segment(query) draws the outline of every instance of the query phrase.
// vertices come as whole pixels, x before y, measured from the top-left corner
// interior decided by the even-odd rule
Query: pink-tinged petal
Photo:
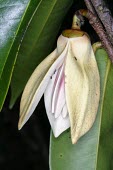
[[[62,111],[59,116],[60,117],[55,118],[54,114],[52,114],[51,105],[52,94],[51,96],[50,93],[50,89],[52,89],[53,84],[51,83],[49,83],[47,88],[45,92],[44,91],[44,96],[45,106],[48,118],[52,129],[55,137],[57,137],[63,132],[70,127],[70,125],[69,116],[68,116],[64,119],[62,115]]]
[[[57,105],[56,109],[56,113],[54,114],[53,115],[52,108],[52,101],[54,86],[55,80],[57,76],[58,70],[56,70],[55,74],[52,75],[54,76],[52,76],[50,81],[44,93],[44,98],[45,104],[47,115],[49,120],[54,133],[55,137],[59,136],[62,132],[69,128],[70,126],[69,116],[67,116],[68,112],[67,111],[67,107],[64,105],[66,105],[65,100],[66,102],[65,98],[64,89],[64,82],[63,84],[63,88],[60,88],[60,90],[57,103],[55,104]],[[55,114],[59,114],[58,115],[56,119]]]
[[[53,74],[44,93],[44,98],[45,104],[47,115],[55,137],[57,137],[64,131],[70,127],[70,125],[69,116],[66,116],[64,120],[64,117],[63,119],[62,112],[66,110],[63,110],[65,103],[64,85],[64,67],[63,65],[64,59],[62,63],[60,62],[59,63],[60,68],[58,67],[54,70],[56,70],[55,74]],[[58,115],[56,116],[54,115],[52,111],[53,95],[53,90],[55,90],[55,85],[56,83],[58,88],[59,87],[56,91],[54,95],[55,95],[55,98],[54,102],[56,102],[56,106],[55,110],[56,112],[54,113]],[[64,57],[65,58],[66,56],[66,52]],[[59,95],[58,96],[57,95],[57,91]],[[56,81],[57,78],[57,83]],[[57,99],[56,96],[58,97]],[[59,78],[58,76],[59,74]],[[61,65],[62,64],[62,67]]]
[[[61,100],[60,100],[59,95],[60,91],[63,90],[64,92],[64,64],[58,69],[57,74],[54,85],[54,91],[52,101],[52,113],[55,113],[55,118],[57,118],[59,113],[57,112],[57,108],[55,107],[59,107],[57,105],[58,100],[62,101],[63,98],[61,98]],[[64,97],[65,99],[65,94]]]
[[[61,114],[63,108],[66,102],[65,96],[65,92],[64,77],[64,70],[63,68],[63,73],[61,77],[60,78],[60,79],[58,87],[59,88],[56,94],[57,98],[55,104],[54,102],[55,108],[55,117],[56,119],[59,115],[60,114]]]
[[[54,115],[56,119],[61,113],[66,102],[65,95],[64,80],[64,63],[61,67],[60,65],[60,68],[56,69],[54,73],[51,77],[51,79],[47,87],[46,91],[51,99],[51,111]]]
[[[55,70],[54,74],[52,75],[48,84],[44,93],[44,98],[46,94],[47,95],[45,103],[46,101],[48,104],[48,100],[50,104],[51,101],[51,104],[49,105],[51,105],[49,113],[50,111],[53,115],[55,113],[53,112],[52,111],[52,101],[54,90],[54,86],[57,74],[58,70]]]
[[[19,129],[25,124],[32,114],[40,100],[50,80],[51,76],[52,75],[53,75],[55,70],[63,61],[67,51],[68,43],[67,45],[63,52],[60,56],[60,57],[57,56],[58,54],[56,49],[53,53],[52,53],[36,68],[28,82],[23,93],[20,106],[20,115],[19,126],[18,124]],[[56,59],[58,57],[57,61]]]

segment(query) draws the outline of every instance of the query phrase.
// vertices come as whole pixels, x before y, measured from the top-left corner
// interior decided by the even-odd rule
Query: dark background
[[[48,161],[49,163],[49,142],[50,126],[46,115],[43,97],[41,100],[34,113],[31,117],[27,123],[22,129],[20,132],[17,128],[19,116],[19,109],[20,97],[18,100],[15,104],[12,110],[9,109],[10,91],[9,89],[9,92],[3,108],[1,113],[0,114],[0,170],[31,170],[48,170],[49,168]],[[84,8],[85,6],[83,2],[84,1],[78,1],[78,4],[73,3],[73,4],[64,20],[60,32],[59,30],[59,34],[61,33],[63,29],[70,28],[72,20],[72,16],[77,9]],[[86,19],[84,27],[82,29],[88,32],[88,33],[91,37],[91,39],[92,43],[98,40],[98,37],[93,30]],[[113,7],[113,2],[110,0],[107,3],[112,11]]]

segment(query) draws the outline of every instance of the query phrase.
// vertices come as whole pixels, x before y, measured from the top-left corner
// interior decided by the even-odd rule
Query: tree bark
[[[105,31],[104,30],[104,29],[100,21],[93,13],[88,10],[79,10],[79,13],[83,16],[87,17],[89,21],[89,22],[94,29],[98,35],[102,43],[102,44],[106,50],[112,63],[113,63],[113,47],[109,39],[108,38],[108,37]]]
[[[113,45],[113,18],[110,11],[103,0],[91,0],[92,3],[100,19],[104,26],[110,40]]]

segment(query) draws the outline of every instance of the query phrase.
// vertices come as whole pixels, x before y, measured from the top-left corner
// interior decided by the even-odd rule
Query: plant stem
[[[113,45],[113,18],[110,11],[103,0],[91,0],[92,3],[100,19],[104,26],[110,40]]]
[[[96,13],[91,1],[92,0],[84,0],[84,1],[86,5],[88,10],[92,12],[92,13],[96,15]]]
[[[103,27],[99,20],[93,13],[88,10],[79,10],[79,13],[83,16],[87,17],[89,21],[89,22],[92,26],[98,35],[102,43],[102,44],[105,48],[107,52],[112,63],[113,63],[113,47],[107,36],[106,32],[105,32]]]

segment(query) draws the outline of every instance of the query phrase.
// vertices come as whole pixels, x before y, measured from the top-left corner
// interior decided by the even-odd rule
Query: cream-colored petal
[[[85,117],[80,136],[84,135],[92,126],[95,120],[98,109],[99,102],[100,96],[100,80],[97,64],[95,58],[94,53],[92,49],[91,47],[90,60],[86,66],[85,65],[85,69],[88,79],[89,89],[87,105],[86,112],[87,112]]]
[[[98,69],[93,51],[89,40],[85,34],[83,37],[78,38],[70,39],[70,44],[67,57],[66,59],[65,70],[65,84],[66,98],[67,106],[69,114],[71,127],[71,131],[72,143],[76,143],[79,138],[83,135],[90,129],[94,122],[97,112],[99,102],[100,92],[100,80],[99,76]]]
[[[57,41],[57,46],[58,54],[60,55],[64,50],[68,42],[69,38],[65,37],[62,35],[60,35]]]
[[[61,97],[59,96],[61,91],[63,90],[64,93],[64,63],[59,69],[57,74],[54,86],[54,90],[52,100],[52,112],[55,113],[55,118],[57,118],[59,116],[60,112],[59,113],[60,105],[56,105],[58,104],[59,101],[61,105],[62,100],[64,100],[65,96],[64,94],[63,99],[58,97]]]
[[[37,89],[39,86],[41,82],[44,78],[45,75],[51,66],[57,58],[58,56],[57,49],[55,49],[50,55],[41,62],[35,70],[27,83],[27,84],[22,95],[20,106],[20,118],[18,126],[19,129],[23,128],[22,127],[28,119],[29,116],[30,118],[30,115],[27,117],[29,109],[30,109],[32,101]],[[40,100],[39,98],[38,101]]]
[[[45,106],[48,118],[53,131],[55,137],[57,137],[63,132],[70,127],[70,124],[69,117],[66,105],[65,95],[64,92],[65,92],[64,89],[64,83],[63,81],[63,85],[59,90],[61,91],[57,92],[60,94],[58,94],[56,102],[54,101],[55,102],[54,105],[56,106],[54,112],[53,111],[52,105],[53,101],[53,96],[55,88],[54,86],[56,82],[55,81],[56,78],[59,71],[59,69],[56,69],[55,75],[54,73],[44,93],[44,96]],[[61,68],[60,69],[61,71]]]

